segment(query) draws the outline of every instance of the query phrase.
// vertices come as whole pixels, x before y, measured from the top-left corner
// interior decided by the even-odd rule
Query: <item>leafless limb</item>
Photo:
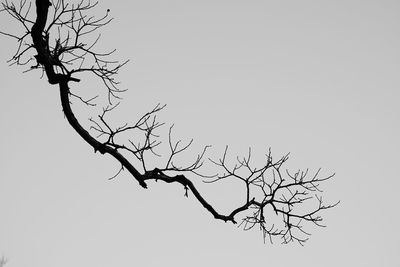
[[[32,19],[31,2],[22,0],[17,4],[3,1],[1,12],[8,14],[22,26],[23,32],[19,34],[0,32],[0,34],[17,40],[17,50],[9,62],[18,65],[25,65],[36,59],[36,64],[30,69],[40,69],[47,76],[49,83],[58,85],[64,114],[73,129],[97,152],[113,156],[121,165],[117,173],[109,179],[114,179],[123,171],[128,171],[143,188],[147,188],[147,182],[151,180],[159,180],[169,183],[179,183],[184,187],[186,197],[191,192],[196,200],[217,219],[227,222],[238,223],[245,230],[256,228],[260,229],[265,239],[272,241],[277,238],[283,243],[296,242],[302,245],[310,237],[309,226],[323,227],[321,213],[325,210],[335,207],[339,202],[332,204],[325,204],[322,199],[320,184],[331,179],[333,175],[321,176],[319,169],[311,175],[308,169],[292,173],[283,167],[288,160],[289,154],[274,160],[269,149],[261,166],[255,166],[252,159],[253,153],[250,148],[245,157],[238,157],[234,160],[229,159],[228,145],[219,159],[211,159],[207,155],[210,146],[206,146],[188,163],[183,163],[179,158],[183,156],[190,158],[187,154],[193,143],[193,139],[186,142],[180,139],[174,140],[172,133],[173,125],[168,129],[168,142],[163,142],[160,132],[164,123],[158,121],[158,113],[164,109],[165,105],[157,105],[134,122],[115,126],[109,119],[109,114],[118,107],[121,91],[114,76],[128,61],[120,62],[109,59],[115,50],[107,52],[97,52],[96,47],[100,38],[99,30],[111,22],[108,9],[99,19],[89,14],[99,3],[82,0],[74,4],[60,0],[36,0],[36,18]],[[107,89],[108,104],[98,116],[89,119],[91,126],[87,131],[77,119],[71,107],[70,98],[75,97],[88,106],[95,106],[97,97],[87,99],[76,93],[70,93],[69,82],[79,83],[80,79],[72,77],[81,73],[89,73],[100,79]],[[239,181],[245,191],[241,204],[226,215],[218,212],[202,195],[189,177],[198,176],[207,183],[211,184],[226,180]],[[214,173],[205,174],[204,162],[210,163],[218,170]],[[149,158],[159,158],[159,167],[149,167]],[[118,100],[115,105],[112,100]],[[96,37],[90,38],[93,33]]]

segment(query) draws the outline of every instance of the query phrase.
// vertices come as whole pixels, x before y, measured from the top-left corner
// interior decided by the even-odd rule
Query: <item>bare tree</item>
[[[128,123],[115,127],[109,121],[109,114],[118,106],[122,91],[114,77],[127,61],[121,62],[110,59],[114,51],[106,52],[98,52],[96,46],[99,41],[99,36],[90,39],[91,35],[95,34],[112,20],[109,15],[109,10],[104,10],[103,15],[97,18],[90,14],[98,3],[84,0],[73,3],[62,0],[36,0],[34,5],[26,0],[21,0],[17,3],[3,1],[1,12],[8,14],[22,26],[22,34],[10,33],[1,31],[2,34],[16,40],[18,45],[15,53],[10,60],[11,64],[26,66],[30,64],[27,71],[41,70],[51,85],[58,85],[63,111],[69,123],[78,134],[97,152],[111,155],[122,165],[116,176],[125,169],[143,188],[147,188],[149,180],[159,180],[169,183],[178,183],[183,186],[185,197],[191,193],[214,218],[227,222],[238,223],[246,230],[258,227],[266,240],[280,239],[284,243],[295,241],[302,245],[307,240],[310,234],[306,226],[313,225],[323,227],[321,212],[338,204],[324,204],[321,196],[320,183],[331,179],[333,175],[320,177],[320,170],[310,174],[308,170],[291,173],[283,168],[288,159],[287,155],[274,160],[269,149],[261,166],[254,166],[250,149],[246,157],[237,157],[232,164],[228,159],[228,146],[219,159],[210,159],[207,155],[208,145],[188,164],[178,163],[177,156],[189,151],[192,141],[185,143],[180,140],[174,141],[172,137],[172,127],[169,128],[168,141],[162,142],[159,132],[164,123],[158,122],[157,115],[165,106],[159,104],[132,123]],[[75,98],[89,106],[98,105],[96,97],[86,99],[81,93],[73,93],[69,83],[79,83],[81,74],[86,73],[98,78],[105,85],[107,102],[98,117],[89,119],[91,124],[90,129],[85,129],[76,117],[71,107],[71,99]],[[228,179],[240,181],[245,193],[241,198],[242,204],[226,214],[220,213],[204,198],[190,178],[194,176],[200,177],[208,183],[214,183]],[[217,171],[211,174],[205,174],[204,162],[212,163]],[[158,167],[148,167],[150,158],[158,158]],[[163,144],[168,149],[167,154],[161,154]],[[36,6],[36,12],[31,11]]]

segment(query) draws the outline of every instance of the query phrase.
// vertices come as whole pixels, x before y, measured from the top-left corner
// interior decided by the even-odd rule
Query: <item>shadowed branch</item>
[[[220,158],[213,159],[207,155],[210,147],[206,146],[194,155],[190,152],[194,139],[185,142],[181,139],[175,140],[172,133],[173,126],[168,128],[167,141],[162,139],[163,123],[158,120],[158,115],[166,106],[159,104],[132,122],[116,126],[110,121],[109,116],[119,105],[120,96],[123,91],[118,88],[119,82],[114,78],[118,72],[128,61],[121,62],[110,59],[115,50],[100,52],[96,49],[100,39],[99,31],[112,21],[107,10],[98,18],[89,14],[98,6],[98,2],[84,1],[73,3],[62,1],[36,0],[36,12],[32,12],[32,3],[22,0],[17,4],[6,1],[2,3],[1,12],[10,16],[20,24],[22,31],[18,34],[0,31],[1,35],[17,40],[17,50],[10,60],[11,64],[22,65],[33,64],[28,70],[40,70],[47,76],[49,84],[59,85],[61,102],[66,119],[76,132],[97,152],[112,155],[122,166],[111,179],[115,179],[122,171],[128,171],[143,188],[147,188],[147,182],[151,180],[182,184],[186,197],[190,192],[201,205],[217,219],[227,222],[238,223],[245,230],[256,228],[260,229],[265,240],[279,238],[282,243],[297,242],[301,245],[308,240],[310,233],[308,228],[314,226],[323,227],[321,213],[325,210],[334,207],[339,203],[325,204],[321,196],[322,190],[320,184],[331,179],[334,175],[320,176],[320,169],[312,174],[308,169],[292,173],[283,167],[289,158],[287,154],[275,160],[272,156],[271,149],[267,151],[262,165],[256,167],[253,163],[253,154],[250,148],[246,156],[230,159],[227,145]],[[91,124],[86,130],[77,119],[71,107],[71,97],[76,98],[89,107],[97,105],[97,96],[88,99],[77,93],[71,93],[69,85],[71,81],[78,85],[81,80],[75,76],[83,73],[91,74],[102,81],[107,91],[108,104],[97,117],[88,118]],[[226,214],[219,213],[202,195],[190,178],[194,176],[203,179],[206,184],[213,184],[223,180],[238,181],[243,188],[244,195],[239,197],[243,203]],[[205,174],[205,161],[216,168],[215,173]],[[149,167],[154,158],[158,159],[158,167]],[[183,157],[188,160],[186,164],[179,159]]]

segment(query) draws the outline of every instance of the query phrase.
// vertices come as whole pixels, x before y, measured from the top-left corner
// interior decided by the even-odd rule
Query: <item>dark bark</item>
[[[74,129],[87,143],[93,147],[95,152],[99,151],[102,154],[109,154],[119,161],[125,169],[129,171],[142,187],[147,188],[146,184],[143,180],[143,175],[138,172],[127,159],[114,148],[113,148],[101,143],[91,136],[80,124],[76,118],[72,110],[70,105],[68,81],[68,77],[62,76],[59,82],[60,94],[61,102],[65,116],[70,124]]]
[[[38,54],[36,57],[39,64],[43,65],[50,84],[59,84],[61,102],[65,116],[72,127],[87,143],[93,147],[95,152],[99,151],[102,154],[109,154],[122,164],[123,167],[130,172],[143,188],[147,188],[146,180],[161,180],[168,183],[176,182],[182,184],[185,188],[189,188],[202,205],[205,208],[212,213],[214,217],[221,220],[234,222],[233,215],[227,216],[219,214],[201,195],[190,180],[183,175],[179,175],[172,177],[166,175],[160,171],[156,170],[147,172],[142,174],[120,153],[114,148],[100,142],[91,136],[80,124],[76,118],[71,108],[69,96],[70,95],[68,82],[77,80],[66,74],[55,74],[52,57],[49,50],[48,37],[42,35],[43,33],[47,18],[48,10],[51,5],[49,1],[45,0],[36,0],[37,10],[37,18],[31,33],[35,48]]]
[[[20,1],[21,8],[16,8],[13,4],[3,3],[4,10],[21,22],[27,32],[22,37],[1,32],[0,33],[17,40],[19,47],[12,60],[18,65],[25,65],[30,59],[25,62],[22,58],[29,49],[34,48],[37,65],[30,69],[43,69],[50,84],[59,85],[61,104],[66,118],[74,130],[97,152],[110,155],[122,165],[121,169],[127,170],[143,188],[147,188],[147,181],[151,180],[182,184],[186,192],[191,191],[200,204],[217,219],[227,222],[236,223],[235,216],[244,213],[242,220],[245,231],[258,225],[265,237],[281,236],[284,244],[294,240],[301,244],[308,240],[309,233],[303,229],[303,222],[321,226],[322,218],[318,212],[335,207],[338,203],[324,206],[321,198],[314,193],[321,192],[318,185],[334,176],[319,178],[319,169],[311,178],[306,170],[290,174],[287,170],[285,178],[280,166],[288,159],[287,155],[276,161],[272,161],[271,150],[266,155],[265,165],[255,168],[250,162],[251,150],[246,158],[238,158],[233,167],[228,167],[226,161],[227,147],[219,161],[209,160],[223,171],[212,176],[211,183],[230,178],[242,181],[246,192],[243,198],[243,204],[225,215],[220,213],[204,199],[192,181],[183,174],[190,173],[204,177],[196,171],[203,165],[202,160],[207,147],[194,163],[186,167],[176,167],[172,158],[190,146],[178,147],[179,141],[174,144],[171,140],[171,127],[169,135],[170,154],[165,167],[147,170],[143,154],[144,151],[150,151],[159,144],[154,138],[153,130],[163,124],[148,119],[163,108],[159,106],[142,116],[136,124],[113,129],[104,119],[105,113],[112,110],[115,106],[106,108],[100,117],[100,123],[91,120],[97,127],[91,128],[109,139],[102,143],[83,128],[75,116],[71,106],[70,96],[76,96],[88,105],[90,100],[86,101],[70,92],[69,83],[81,81],[71,76],[81,72],[93,74],[102,80],[108,91],[108,98],[111,106],[110,97],[119,98],[116,94],[120,92],[113,77],[126,62],[121,64],[106,57],[113,53],[96,53],[93,48],[99,38],[89,45],[82,43],[80,37],[107,25],[111,20],[108,16],[109,9],[104,16],[98,19],[86,15],[97,3],[81,1],[78,5],[70,5],[61,0],[55,4],[53,21],[46,25],[51,4],[48,0],[36,0],[36,18],[34,22],[26,19],[27,13],[22,12],[26,2]],[[138,129],[146,136],[145,144],[137,145],[130,141],[132,146],[126,146],[122,143],[114,143],[114,137],[119,133]],[[61,26],[68,29],[66,37],[59,36],[53,48],[49,43],[51,26],[60,30]],[[282,222],[282,226],[276,227],[273,221],[267,221],[264,215],[264,208],[269,205]],[[310,212],[301,213],[297,209],[311,199],[317,200],[317,207],[311,208]],[[142,173],[121,152],[132,153],[143,167]],[[82,64],[77,64],[78,68],[73,69],[69,63],[81,60]],[[24,38],[31,35],[33,43]],[[82,67],[87,56],[89,63]],[[61,15],[70,16],[62,20]],[[21,49],[24,44],[27,48]]]
[[[42,65],[44,68],[50,84],[57,84],[63,79],[63,75],[55,73],[53,64],[52,63],[52,57],[50,52],[48,40],[49,40],[49,36],[44,36],[44,31],[46,24],[48,14],[48,10],[51,4],[48,0],[36,0],[36,9],[37,17],[35,23],[32,28],[31,33],[33,44],[38,54],[35,56],[38,65]]]
[[[33,40],[33,44],[38,54],[36,55],[37,63],[43,66],[44,68],[50,84],[59,84],[61,102],[65,116],[70,124],[79,135],[89,144],[94,148],[95,152],[98,151],[103,154],[107,153],[111,155],[121,163],[123,167],[127,169],[139,183],[142,187],[147,188],[146,184],[143,180],[142,175],[129,163],[127,159],[120,154],[117,150],[101,143],[91,136],[80,124],[76,118],[71,108],[69,96],[70,96],[68,82],[73,81],[77,81],[77,79],[70,77],[70,74],[63,74],[55,73],[54,68],[54,64],[55,60],[53,59],[49,49],[48,36],[44,36],[44,29],[46,25],[48,10],[51,4],[48,0],[36,0],[36,9],[37,17],[31,31],[31,35]]]

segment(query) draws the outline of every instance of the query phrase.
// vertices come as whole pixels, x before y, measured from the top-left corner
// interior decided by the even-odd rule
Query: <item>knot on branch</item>
[[[144,176],[146,180],[149,179],[155,179],[156,181],[162,177],[160,176],[165,176],[160,169],[156,168],[155,169],[148,171],[145,172]]]
[[[98,142],[98,143],[94,148],[94,152],[97,153],[95,152],[100,152],[101,154],[105,154],[107,151],[107,145],[104,143],[102,143]]]

